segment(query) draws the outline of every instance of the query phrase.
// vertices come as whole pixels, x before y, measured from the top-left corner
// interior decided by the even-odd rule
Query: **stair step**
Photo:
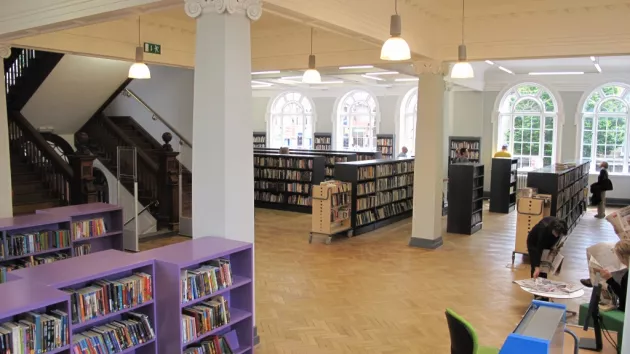
[[[12,180],[12,190],[14,195],[21,194],[37,192],[41,191],[45,191],[43,184],[39,181],[19,181]]]
[[[13,215],[15,216],[19,215],[34,214],[36,210],[45,209],[56,207],[61,205],[60,201],[54,200],[47,201],[43,201],[36,203],[18,205],[14,204],[13,209]]]
[[[42,191],[23,194],[14,194],[13,199],[13,205],[20,205],[36,203],[43,202],[51,201],[55,201],[56,198],[51,197],[47,190]]]
[[[36,181],[40,182],[41,180],[41,176],[39,173],[31,172],[15,172],[15,174],[12,170],[12,181],[25,182],[32,182]]]

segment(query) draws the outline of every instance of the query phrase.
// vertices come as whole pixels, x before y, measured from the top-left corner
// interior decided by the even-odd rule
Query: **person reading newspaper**
[[[531,267],[531,278],[537,278],[540,276],[546,278],[547,274],[541,272],[541,264],[544,251],[553,249],[561,238],[566,235],[568,231],[566,222],[552,216],[549,216],[544,218],[532,228],[527,237],[527,244]]]
[[[615,280],[611,272],[604,268],[598,271],[608,286],[608,291],[615,295],[618,299],[617,304],[618,309],[625,312],[626,301],[628,285],[628,270],[626,269],[620,281]],[[620,262],[627,267],[630,259],[630,240],[623,240],[616,243],[614,251]]]

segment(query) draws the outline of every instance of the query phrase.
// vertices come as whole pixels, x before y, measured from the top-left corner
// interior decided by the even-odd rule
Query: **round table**
[[[533,295],[543,297],[549,298],[550,300],[557,299],[573,299],[581,297],[585,294],[584,288],[579,290],[571,293],[562,294],[550,293],[538,292],[531,289],[525,287],[521,287],[521,289]],[[576,315],[576,312],[567,310],[567,314]]]

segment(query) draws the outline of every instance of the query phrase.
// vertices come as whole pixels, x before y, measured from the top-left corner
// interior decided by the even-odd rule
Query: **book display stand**
[[[315,150],[332,150],[332,133],[314,133],[314,146],[313,146]]]
[[[361,161],[337,164],[335,172],[335,179],[352,183],[352,206],[351,220],[354,235],[359,235],[399,221],[412,215],[413,201],[414,158],[400,158],[402,159]]]
[[[501,213],[507,214],[514,211],[516,203],[518,163],[518,159],[514,158],[493,158],[492,161],[491,182],[490,203],[490,212]]]
[[[467,148],[469,153],[469,162],[474,163],[479,163],[481,154],[481,137],[460,137],[450,136],[449,139],[449,153],[448,164],[451,164],[452,162],[457,156],[459,149],[463,148]]]
[[[387,159],[394,158],[396,152],[395,149],[395,134],[377,134],[376,138],[377,146],[377,151],[381,152],[382,158]]]
[[[484,164],[462,163],[457,163],[449,165],[449,170],[448,203],[449,207],[447,221],[447,232],[451,233],[471,235],[478,231],[482,228],[484,172]]]
[[[352,237],[351,211],[352,213],[352,184],[347,182],[329,181],[313,187],[313,196],[312,226],[309,238],[309,243],[311,243],[314,234],[327,236],[326,244],[330,244],[334,235],[346,232],[348,237]]]
[[[256,148],[266,148],[266,132],[253,132],[253,147]]]

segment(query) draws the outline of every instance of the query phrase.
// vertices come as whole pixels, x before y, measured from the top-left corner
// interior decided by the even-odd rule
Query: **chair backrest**
[[[451,354],[476,354],[478,342],[476,333],[473,328],[468,322],[458,315],[451,309],[446,309],[446,316],[450,334],[451,342]]]

